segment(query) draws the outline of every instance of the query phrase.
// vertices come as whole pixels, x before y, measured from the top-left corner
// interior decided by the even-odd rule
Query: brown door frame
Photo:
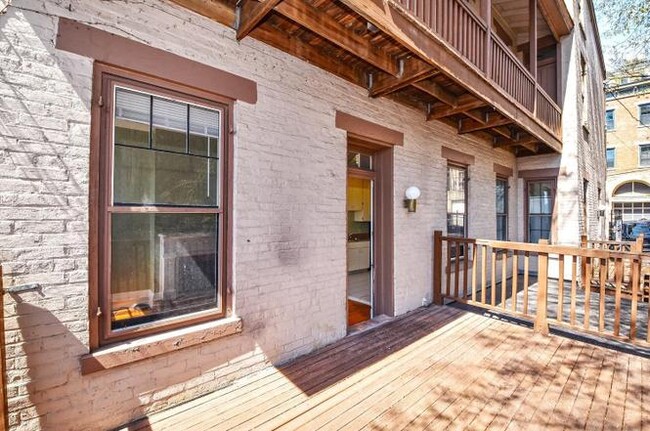
[[[347,150],[355,150],[373,154],[373,172],[349,168],[346,175],[346,196],[347,194],[347,178],[351,175],[373,180],[373,206],[372,210],[373,232],[372,250],[374,270],[374,282],[372,286],[372,312],[373,316],[384,314],[392,317],[395,313],[394,308],[394,249],[393,180],[393,146],[383,145],[374,140],[366,140],[362,137],[348,135]],[[347,233],[347,210],[346,212],[346,235]],[[346,272],[346,290],[347,288],[347,270]]]

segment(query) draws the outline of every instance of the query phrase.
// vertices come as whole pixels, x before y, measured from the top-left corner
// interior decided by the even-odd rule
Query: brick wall
[[[163,1],[26,1],[16,2],[0,20],[0,60],[3,64],[0,80],[0,260],[5,265],[5,285],[40,283],[40,291],[6,297],[7,350],[11,424],[14,429],[98,429],[110,427],[202,394],[269,364],[285,361],[345,336],[346,227],[345,223],[346,135],[334,127],[334,111],[342,110],[404,132],[405,146],[395,150],[395,312],[403,313],[431,300],[432,231],[445,228],[446,161],[440,157],[442,143],[476,155],[476,164],[471,167],[469,230],[471,236],[495,237],[494,204],[494,162],[514,168],[514,156],[468,137],[460,137],[448,126],[423,121],[423,115],[387,100],[369,100],[365,91],[250,38],[237,44],[232,30]],[[242,334],[103,372],[80,376],[79,356],[88,352],[87,290],[89,145],[91,60],[53,49],[58,16],[65,16],[257,81],[259,97],[256,105],[235,104],[234,267],[235,311],[245,321]],[[406,187],[417,184],[423,191],[416,213],[408,213],[400,205]]]

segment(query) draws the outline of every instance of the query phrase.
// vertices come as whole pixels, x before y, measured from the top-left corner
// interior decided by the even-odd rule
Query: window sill
[[[242,332],[242,320],[238,317],[231,317],[168,332],[101,348],[91,353],[82,356],[80,360],[81,364],[81,374],[84,375],[113,368],[204,343]]]

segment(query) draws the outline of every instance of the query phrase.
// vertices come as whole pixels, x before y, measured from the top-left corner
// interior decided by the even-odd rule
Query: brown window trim
[[[89,216],[90,222],[89,251],[89,318],[91,351],[110,344],[232,316],[231,274],[232,258],[232,230],[230,217],[232,197],[232,152],[232,116],[234,105],[233,100],[145,75],[95,62],[93,76],[93,92],[91,112],[90,181],[90,201]],[[118,335],[110,334],[110,309],[107,305],[107,298],[109,275],[106,259],[108,251],[108,234],[105,223],[109,208],[111,191],[105,180],[113,167],[110,158],[110,145],[102,140],[109,132],[112,120],[110,114],[104,119],[104,112],[111,111],[112,97],[108,92],[113,82],[126,83],[155,94],[170,95],[186,101],[217,106],[223,111],[222,166],[221,172],[222,196],[219,229],[219,259],[221,295],[221,310],[209,310],[193,313],[185,318],[181,316],[162,320]],[[155,206],[148,211],[157,212]],[[216,212],[212,207],[208,212]]]
[[[509,178],[513,176],[513,169],[502,165],[497,163],[493,163],[493,171],[497,176],[507,180]]]
[[[524,242],[530,242],[529,233],[529,215],[530,217],[529,208],[529,182],[538,182],[549,181],[553,183],[552,194],[551,224],[549,241],[552,245],[556,236],[556,231],[555,233],[556,226],[553,220],[556,209],[555,201],[557,196],[557,177],[524,177],[525,182],[524,187]]]
[[[451,148],[442,145],[441,150],[441,156],[446,159],[447,159],[449,163],[466,167],[466,168],[471,165],[474,165],[475,161],[475,157],[473,155],[467,154]]]
[[[187,58],[182,57],[163,50],[62,17],[58,21],[58,28],[55,43],[57,49],[88,57],[100,62],[158,77],[192,88],[199,89],[203,92],[255,104],[257,100],[257,84],[253,81]]]
[[[404,135],[400,132],[341,111],[337,110],[335,114],[335,127],[348,131],[348,137],[358,141],[358,145],[365,146],[369,144],[374,144],[374,146],[403,146],[404,142]]]

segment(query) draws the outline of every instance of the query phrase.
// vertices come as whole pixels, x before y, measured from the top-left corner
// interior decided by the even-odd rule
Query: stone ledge
[[[84,375],[121,366],[153,357],[222,338],[242,332],[243,323],[240,317],[231,317],[175,330],[102,348],[80,357],[81,369],[81,374]]]

